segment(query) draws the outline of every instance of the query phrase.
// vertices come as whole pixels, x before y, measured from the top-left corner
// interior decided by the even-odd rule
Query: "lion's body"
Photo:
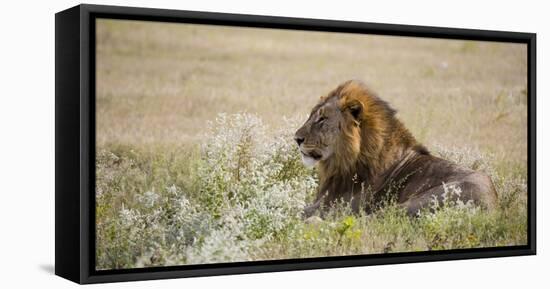
[[[370,92],[362,83],[355,81],[348,81],[321,99],[320,103],[315,106],[307,122],[295,134],[305,162],[318,164],[320,183],[316,201],[306,209],[306,215],[311,215],[321,207],[328,208],[336,201],[341,199],[351,203],[352,208],[357,211],[362,210],[369,212],[385,200],[393,199],[406,208],[410,214],[414,214],[420,209],[429,206],[435,198],[441,201],[449,185],[460,189],[461,194],[456,196],[465,202],[471,200],[475,203],[490,208],[496,203],[496,192],[490,178],[483,173],[464,168],[448,161],[431,155],[410,133],[395,116],[395,111],[385,102]]]

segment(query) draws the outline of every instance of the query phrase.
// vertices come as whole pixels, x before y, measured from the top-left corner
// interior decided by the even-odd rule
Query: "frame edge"
[[[80,113],[78,108],[80,104],[79,96],[80,92],[80,42],[81,38],[80,29],[80,7],[76,6],[55,14],[55,267],[54,271],[56,275],[77,283],[81,282],[80,274],[81,268],[80,240],[81,221],[78,217],[80,212],[80,191],[79,187],[80,179],[78,175],[80,160],[79,156],[80,146],[79,138],[80,134],[79,123]]]
[[[56,179],[56,262],[64,262],[55,266],[55,274],[80,284],[221,275],[316,269],[408,263],[529,255],[536,255],[536,204],[535,200],[536,184],[536,142],[536,33],[493,31],[391,24],[383,24],[330,20],[310,19],[203,12],[83,4],[56,14]],[[144,17],[149,13],[156,16],[167,15],[176,19],[178,16],[196,20],[215,19],[232,22],[247,19],[241,23],[254,26],[263,23],[274,25],[282,25],[286,20],[296,27],[306,27],[315,23],[325,29],[348,30],[355,26],[360,31],[371,29],[390,32],[406,28],[405,33],[416,31],[418,37],[465,38],[472,36],[485,37],[492,35],[494,41],[520,41],[528,44],[529,58],[529,122],[529,150],[531,175],[529,180],[530,188],[530,206],[529,243],[528,248],[507,251],[485,252],[470,252],[462,254],[423,256],[424,260],[409,256],[396,256],[364,261],[306,261],[296,263],[244,266],[225,266],[221,264],[221,268],[195,269],[188,270],[177,268],[161,272],[117,273],[102,275],[95,274],[95,269],[88,265],[93,252],[89,250],[90,242],[94,242],[88,234],[90,205],[94,205],[91,197],[94,193],[90,188],[90,152],[94,149],[89,146],[90,133],[94,133],[90,108],[93,107],[91,91],[93,83],[88,71],[92,63],[88,48],[92,37],[89,28],[92,13],[118,13]],[[67,216],[73,218],[80,215],[79,226],[74,231],[74,223],[62,217]],[[77,60],[62,59],[68,53],[77,52]],[[63,146],[69,139],[74,146],[75,138],[78,142],[77,149]],[[71,182],[71,189],[65,191],[63,182]],[[66,169],[68,165],[74,165],[76,161],[76,170]],[[61,243],[71,243],[69,247],[58,245],[58,238]],[[58,25],[69,26],[60,29],[58,34]],[[78,29],[75,42],[73,31]],[[77,248],[73,248],[76,237]],[[63,229],[72,224],[71,229]],[[78,18],[69,21],[72,16]],[[80,96],[75,98],[76,92]]]

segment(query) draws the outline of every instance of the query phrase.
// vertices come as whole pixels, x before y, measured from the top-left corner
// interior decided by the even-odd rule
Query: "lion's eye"
[[[326,117],[320,117],[317,121],[317,123],[321,123],[325,121],[326,119]]]

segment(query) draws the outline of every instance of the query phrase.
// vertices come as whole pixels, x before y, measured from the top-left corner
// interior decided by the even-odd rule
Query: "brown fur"
[[[385,102],[368,90],[364,84],[358,81],[347,81],[321,99],[313,109],[309,119],[295,134],[301,151],[306,156],[317,161],[320,183],[318,194],[315,203],[306,208],[306,216],[311,215],[321,207],[329,208],[338,198],[350,202],[353,209],[371,211],[385,199],[392,198],[407,209],[410,214],[414,214],[420,209],[429,205],[434,196],[441,200],[444,192],[443,184],[454,185],[461,188],[462,194],[458,197],[465,201],[471,200],[490,209],[496,201],[496,193],[490,178],[484,174],[461,167],[448,161],[431,155],[426,148],[419,143],[395,116],[395,111]]]

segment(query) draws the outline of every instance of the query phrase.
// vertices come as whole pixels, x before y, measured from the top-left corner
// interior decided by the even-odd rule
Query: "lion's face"
[[[357,127],[355,117],[358,111],[354,111],[347,105],[342,105],[338,97],[334,96],[322,101],[314,107],[308,119],[303,125],[295,134],[295,138],[301,154],[303,163],[310,168],[315,165],[320,161],[328,160],[334,155],[338,147],[339,142],[349,133],[349,126]]]

